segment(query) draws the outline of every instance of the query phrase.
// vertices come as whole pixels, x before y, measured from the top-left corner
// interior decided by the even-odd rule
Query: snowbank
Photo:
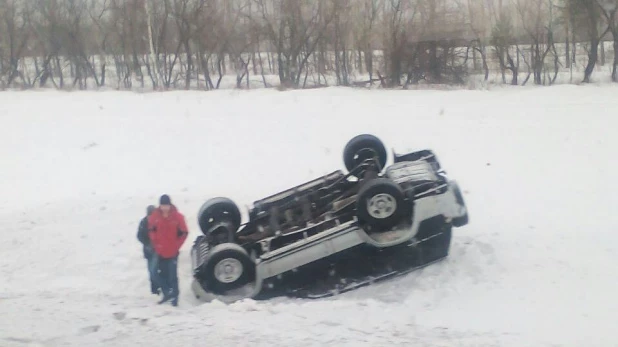
[[[608,346],[614,344],[614,322],[618,319],[617,276],[618,187],[614,182],[618,169],[613,158],[618,147],[617,86],[563,86],[485,91],[373,91],[332,88],[281,93],[271,90],[138,94],[114,92],[0,92],[0,210],[0,346],[171,345],[198,346],[361,346],[427,345],[436,346]],[[471,224],[455,231],[450,259],[408,276],[321,301],[279,299],[268,302],[245,301],[228,306],[220,303],[200,304],[191,296],[189,248],[199,231],[196,216],[200,204],[209,197],[225,194],[241,205],[342,167],[342,148],[351,137],[363,132],[373,133],[398,152],[427,148],[435,150],[449,174],[461,184],[470,211]],[[179,308],[156,305],[156,297],[150,295],[146,269],[135,233],[146,206],[167,192],[187,218],[191,232],[180,259],[181,299]]]

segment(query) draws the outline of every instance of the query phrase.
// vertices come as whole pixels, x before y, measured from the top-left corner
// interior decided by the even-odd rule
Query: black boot
[[[168,294],[164,294],[163,298],[158,302],[158,304],[162,304],[168,301],[173,299],[173,297],[172,296]]]

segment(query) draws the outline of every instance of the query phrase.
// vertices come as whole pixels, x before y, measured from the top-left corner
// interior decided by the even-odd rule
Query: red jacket
[[[188,235],[188,229],[183,215],[177,210],[175,206],[172,206],[167,217],[163,216],[162,212],[159,207],[148,217],[149,237],[156,253],[163,258],[172,258],[178,255],[181,247],[185,241]]]

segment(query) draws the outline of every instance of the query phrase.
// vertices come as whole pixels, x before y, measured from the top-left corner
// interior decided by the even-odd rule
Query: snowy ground
[[[173,92],[160,94],[28,92],[0,92],[0,346],[397,346],[615,346],[615,323],[618,319],[618,225],[615,151],[618,146],[618,88],[614,86],[558,86],[549,88],[503,88],[491,91],[367,91],[336,88],[293,92],[261,91]],[[199,304],[191,295],[189,247],[199,232],[195,215],[202,201],[222,194],[244,204],[342,167],[342,148],[351,137],[364,132],[373,133],[397,151],[434,148],[449,174],[461,184],[470,212],[471,224],[455,231],[450,259],[408,276],[321,301],[278,299],[271,302],[242,302],[227,306],[219,303]],[[147,205],[168,192],[187,218],[191,232],[180,259],[181,301],[179,308],[155,305],[157,298],[150,295],[145,262],[134,234]]]

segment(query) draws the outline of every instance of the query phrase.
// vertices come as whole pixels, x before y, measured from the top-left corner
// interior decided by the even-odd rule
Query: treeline
[[[250,87],[250,77],[259,79],[264,86],[278,85],[288,88],[301,88],[332,84],[345,86],[371,84],[394,88],[421,83],[464,84],[471,74],[480,74],[487,80],[494,69],[501,74],[503,84],[553,84],[560,70],[574,66],[577,55],[585,54],[587,58],[581,81],[588,83],[598,61],[600,44],[605,40],[613,40],[612,80],[618,83],[617,0],[0,0],[0,88],[54,87],[61,89],[115,88],[192,89],[210,90],[220,88],[225,76],[234,76],[236,88]]]

